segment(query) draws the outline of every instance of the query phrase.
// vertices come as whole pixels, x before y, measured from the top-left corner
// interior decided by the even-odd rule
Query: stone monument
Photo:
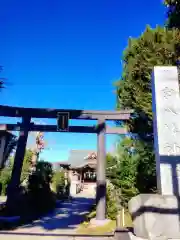
[[[180,113],[180,102],[179,87],[178,74],[177,67],[154,67],[154,70],[152,80],[152,101],[153,111],[154,133],[155,152],[156,158],[156,163],[157,181],[159,193],[163,195],[180,195],[180,183],[179,185],[180,177]]]
[[[158,66],[154,68],[152,79],[152,106],[153,112],[154,134],[154,146],[156,158],[157,186],[158,186],[159,194],[141,194],[131,199],[129,203],[129,210],[133,218],[134,229],[134,233],[138,238],[159,239],[180,239],[180,163],[180,100],[179,89],[178,72],[177,67],[170,66],[166,67]]]

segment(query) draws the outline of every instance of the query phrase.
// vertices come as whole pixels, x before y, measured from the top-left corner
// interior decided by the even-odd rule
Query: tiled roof
[[[53,169],[54,168],[59,168],[61,164],[64,165],[69,165],[69,162],[67,161],[60,161],[56,162],[52,162]]]
[[[71,167],[78,167],[85,164],[87,160],[88,159],[85,159],[88,155],[92,153],[96,153],[96,151],[92,150],[71,150],[70,153],[68,161],[69,164],[71,164]]]
[[[56,162],[52,162],[53,165],[65,164],[69,164],[68,161],[60,161]]]

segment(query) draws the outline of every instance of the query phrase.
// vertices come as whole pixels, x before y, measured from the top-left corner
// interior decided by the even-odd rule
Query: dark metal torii
[[[120,120],[124,121],[128,120],[133,112],[132,110],[110,111],[99,111],[64,109],[32,108],[28,108],[5,106],[0,105],[0,116],[11,117],[22,117],[22,123],[12,124],[0,124],[0,130],[16,131],[20,131],[14,163],[8,194],[9,199],[13,198],[15,191],[17,190],[20,183],[20,179],[24,156],[26,148],[27,140],[29,131],[54,132],[62,132],[57,129],[57,125],[38,125],[31,122],[31,118],[57,118],[59,113],[63,114],[68,113],[69,119],[98,120],[98,124],[94,126],[69,126],[68,132],[87,133],[96,133],[98,138],[97,145],[97,179],[96,202],[97,206],[96,213],[96,220],[105,220],[106,216],[106,161],[105,138],[105,134],[124,134],[128,133],[127,128],[117,127],[112,127],[106,126],[106,120]]]

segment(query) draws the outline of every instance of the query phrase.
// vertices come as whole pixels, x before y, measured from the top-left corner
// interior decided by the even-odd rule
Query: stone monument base
[[[143,238],[135,236],[132,232],[127,229],[117,229],[115,232],[115,234],[114,239],[117,240],[180,240],[178,239],[168,239],[168,238],[164,236],[152,238]]]
[[[128,205],[130,214],[131,214],[133,220],[134,232],[135,236],[140,238],[153,239],[180,239],[180,198],[173,195],[146,194],[141,194],[135,197],[130,200]]]

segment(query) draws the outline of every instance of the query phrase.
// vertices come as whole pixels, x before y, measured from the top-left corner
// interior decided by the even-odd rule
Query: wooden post
[[[98,135],[97,148],[97,179],[96,198],[96,220],[105,220],[106,218],[106,159],[105,140],[105,120],[103,119],[99,119],[98,122],[98,130],[97,137]]]
[[[16,153],[15,155],[13,168],[12,172],[11,179],[10,183],[8,187],[8,193],[7,191],[8,197],[8,202],[11,202],[12,204],[13,199],[18,193],[20,181],[21,174],[23,163],[26,147],[28,136],[28,130],[31,119],[30,117],[24,117],[22,120],[21,128],[20,130],[19,137],[17,145]]]

